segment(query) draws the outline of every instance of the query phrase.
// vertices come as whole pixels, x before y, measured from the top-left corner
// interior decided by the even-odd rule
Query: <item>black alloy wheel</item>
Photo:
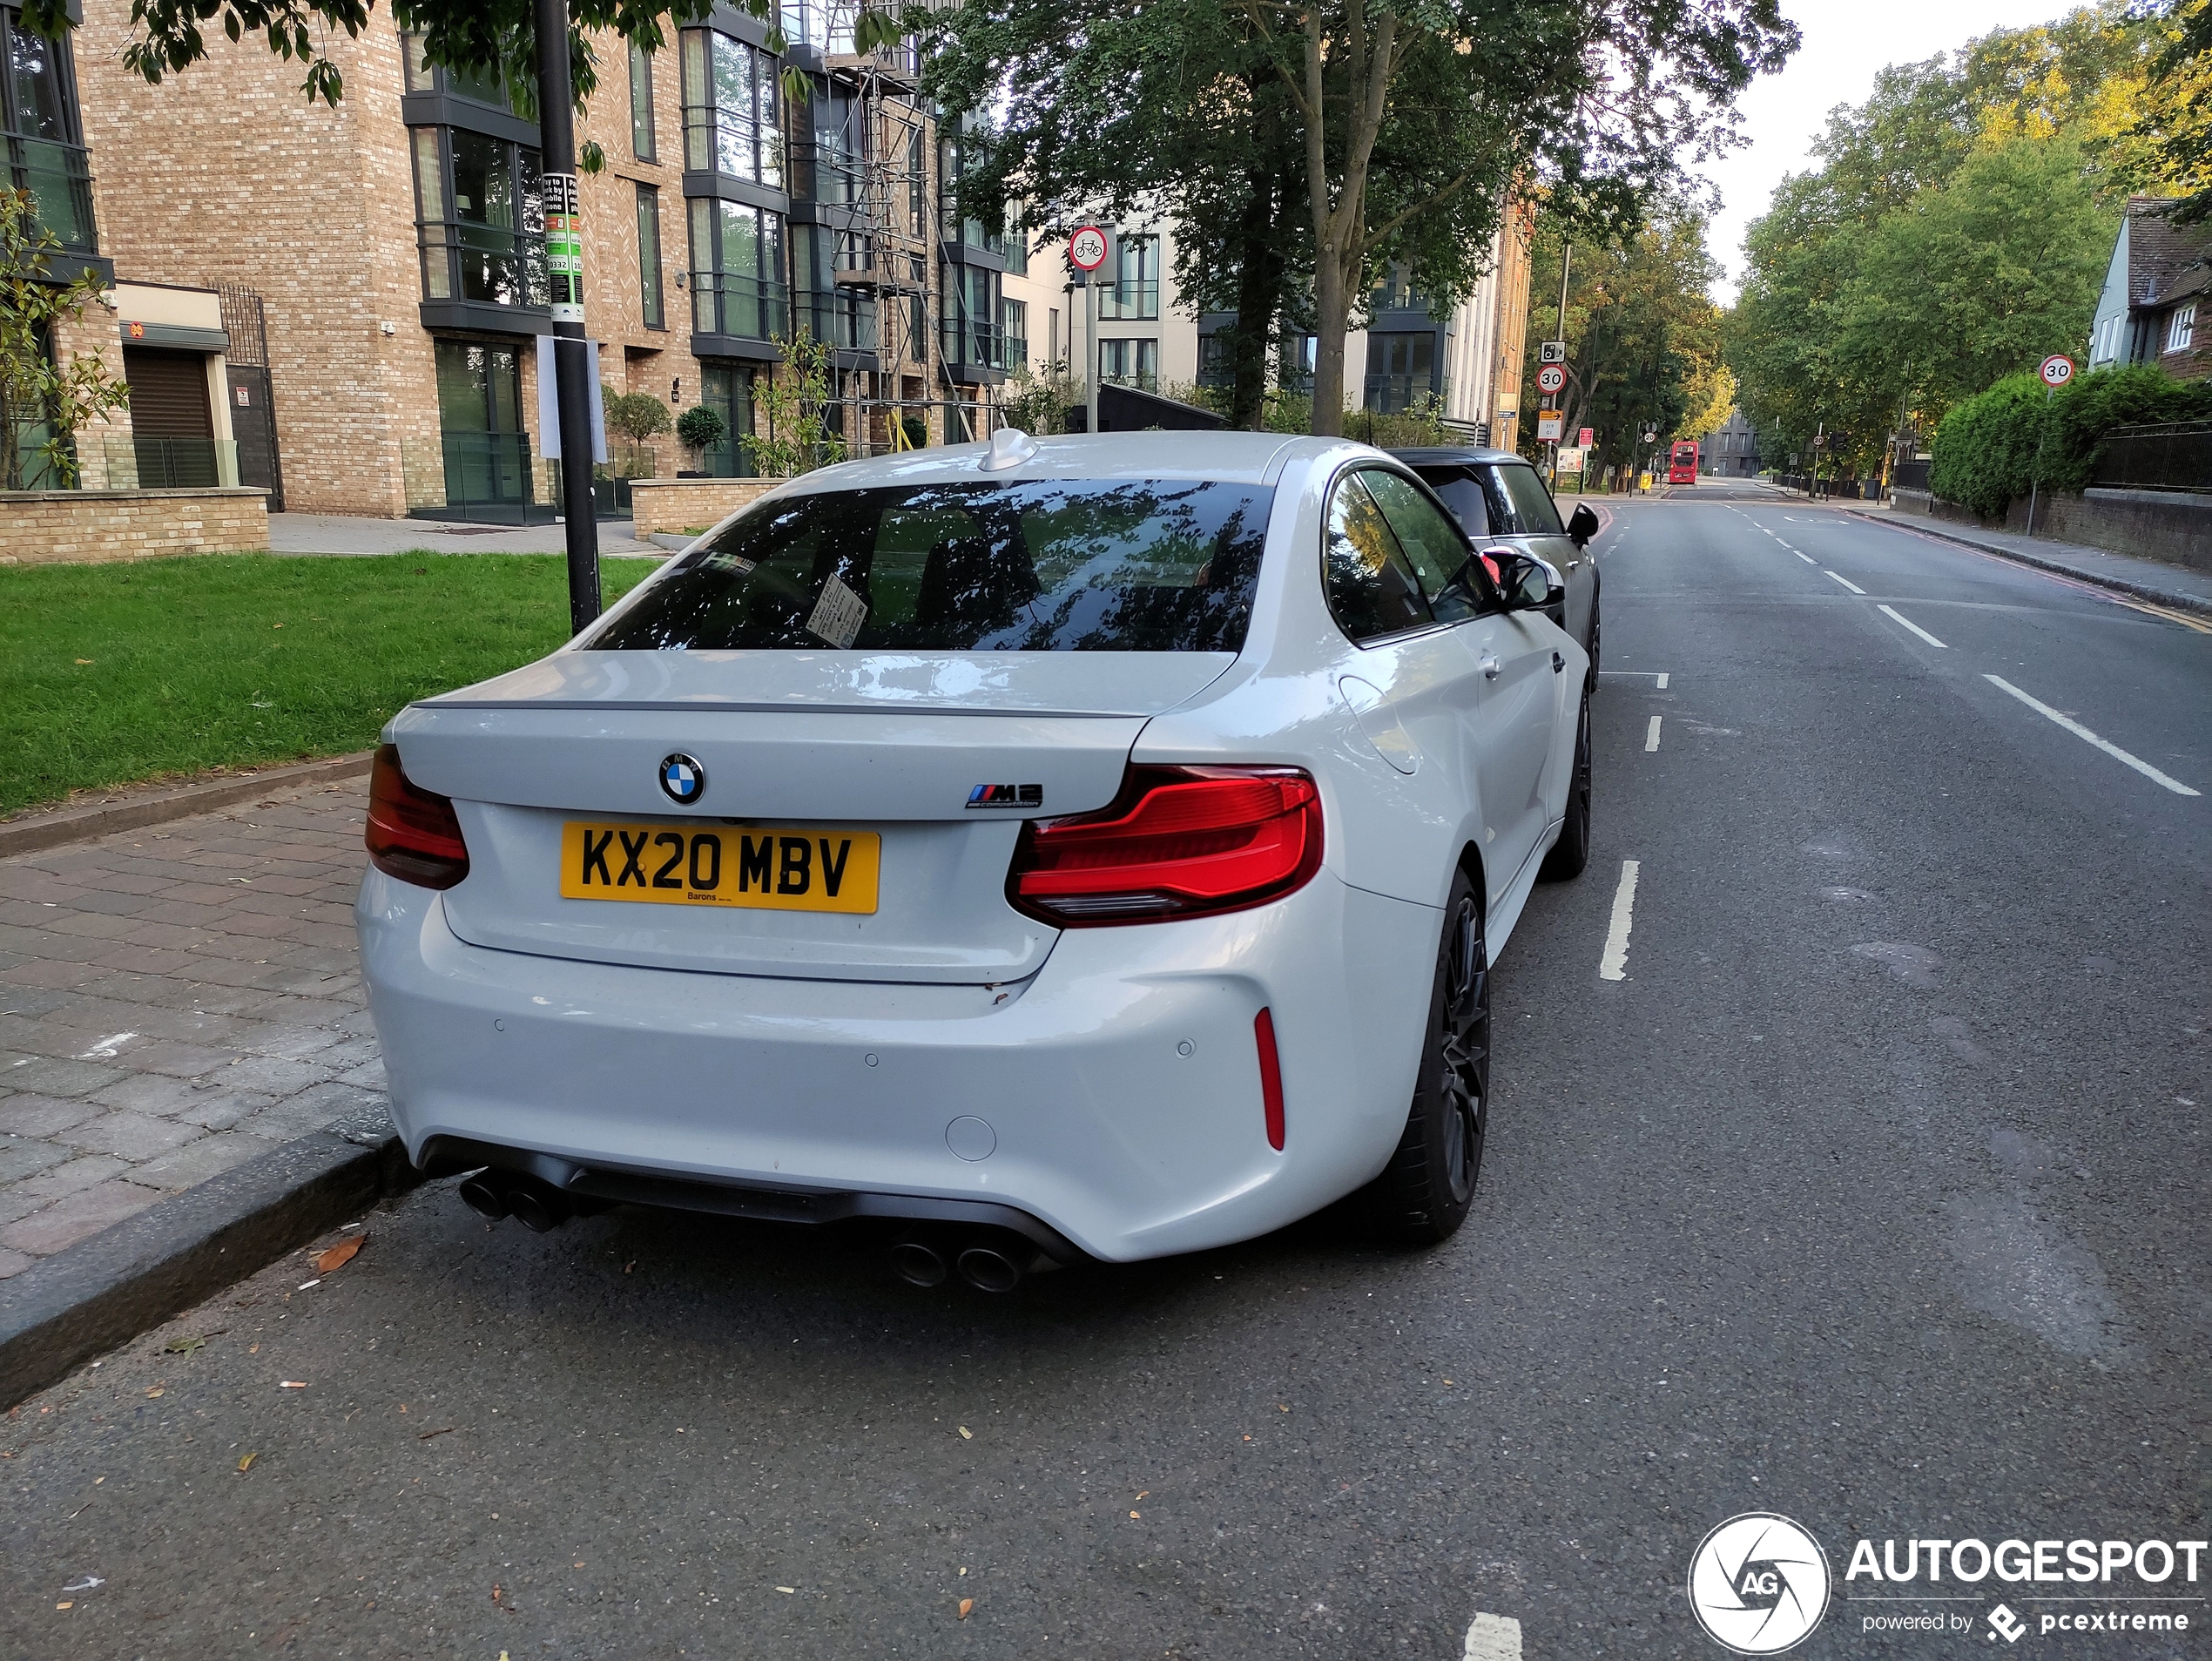
[[[1601,617],[1598,594],[1594,591],[1593,594],[1587,652],[1589,660],[1588,674],[1593,686],[1599,672],[1602,641]]]
[[[1379,1214],[1387,1234],[1406,1246],[1440,1244],[1459,1229],[1467,1215],[1480,1169],[1486,1130],[1490,1067],[1491,1011],[1482,900],[1463,871],[1455,876],[1447,904],[1416,1093],[1399,1148],[1372,1187]]]
[[[1592,753],[1590,691],[1587,682],[1581,698],[1569,793],[1560,836],[1540,868],[1540,876],[1548,881],[1566,881],[1579,875],[1588,863],[1591,832]]]

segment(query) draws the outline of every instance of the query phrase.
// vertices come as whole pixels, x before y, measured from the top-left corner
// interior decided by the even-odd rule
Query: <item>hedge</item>
[[[1984,518],[2001,517],[2012,501],[2027,496],[2039,476],[2043,490],[2079,493],[2092,483],[2106,433],[2117,426],[2212,418],[2212,384],[2176,381],[2155,367],[2137,365],[2099,370],[2081,376],[2047,400],[2046,389],[2034,374],[2011,376],[1953,408],[1940,422],[1935,436],[1929,486],[1935,496],[1966,507]]]

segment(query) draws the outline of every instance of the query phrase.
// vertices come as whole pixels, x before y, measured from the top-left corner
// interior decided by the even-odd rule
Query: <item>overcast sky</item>
[[[1743,260],[1742,241],[1748,222],[1765,211],[1773,190],[1786,172],[1804,171],[1811,163],[1809,145],[1824,128],[1828,111],[1838,104],[1860,104],[1870,95],[1877,71],[1888,64],[1924,60],[2001,26],[2015,27],[2053,20],[2072,9],[2065,0],[1862,0],[1847,6],[1832,0],[1787,0],[1782,10],[1801,28],[1804,44],[1780,74],[1757,81],[1740,102],[1744,133],[1753,142],[1700,170],[1718,186],[1722,199],[1709,244],[1726,273],[1711,289],[1717,303],[1732,303]]]

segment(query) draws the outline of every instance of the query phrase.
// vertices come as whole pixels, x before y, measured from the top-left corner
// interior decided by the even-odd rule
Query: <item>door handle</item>
[[[1486,678],[1494,679],[1500,676],[1501,666],[1500,658],[1494,654],[1485,654],[1479,661],[1479,666]]]
[[[1554,673],[1563,672],[1564,662],[1562,655],[1554,650],[1552,653],[1552,665]]]
[[[1572,571],[1578,570],[1581,560],[1578,558],[1568,561],[1568,571]]]

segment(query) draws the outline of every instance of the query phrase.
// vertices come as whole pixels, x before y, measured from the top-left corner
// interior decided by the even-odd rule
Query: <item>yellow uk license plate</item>
[[[711,828],[664,824],[568,821],[563,826],[560,893],[563,898],[871,915],[878,909],[881,838],[875,833],[815,828],[766,829],[728,825]]]

